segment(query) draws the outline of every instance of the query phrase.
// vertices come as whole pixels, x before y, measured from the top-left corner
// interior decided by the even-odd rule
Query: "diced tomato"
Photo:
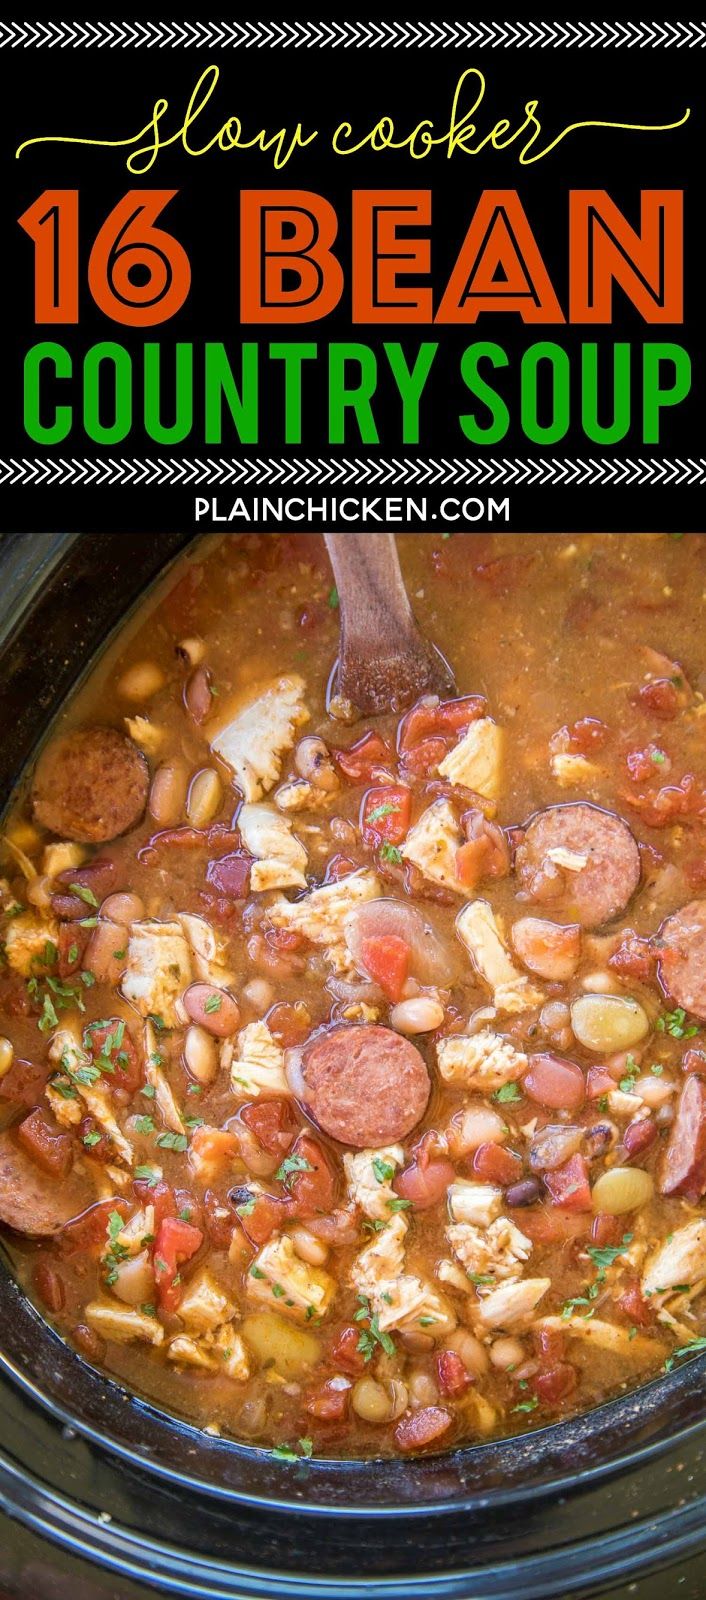
[[[508,1217],[539,1247],[547,1247],[576,1239],[586,1234],[590,1226],[590,1216],[586,1213],[571,1213],[556,1207],[548,1208],[542,1205],[523,1208],[508,1208]]]
[[[298,1130],[298,1124],[292,1110],[291,1101],[284,1097],[272,1097],[243,1105],[240,1110],[240,1118],[255,1135],[261,1145],[273,1154],[284,1156],[294,1140]]]
[[[594,717],[588,716],[579,719],[566,729],[568,740],[568,747],[572,752],[587,755],[593,751],[604,747],[610,735],[610,731],[607,725],[601,720]]]
[[[129,1214],[129,1204],[123,1199],[118,1197],[94,1203],[77,1217],[73,1219],[61,1230],[61,1245],[63,1250],[70,1254],[80,1251],[84,1253],[105,1246],[109,1215],[115,1210],[126,1221]]]
[[[15,1058],[9,1070],[0,1081],[0,1099],[31,1108],[36,1106],[44,1092],[49,1074],[49,1068],[20,1058]]]
[[[560,1167],[544,1174],[544,1182],[555,1206],[572,1213],[590,1210],[592,1205],[587,1163],[582,1155],[577,1153],[571,1157]]]
[[[181,1297],[178,1279],[178,1268],[196,1253],[203,1242],[203,1232],[190,1223],[171,1217],[166,1217],[160,1224],[156,1234],[153,1263],[155,1283],[161,1310],[175,1313]]]
[[[479,810],[473,809],[462,819],[467,832],[467,841],[457,849],[455,856],[455,872],[458,879],[466,888],[473,888],[484,877],[501,877],[506,875],[510,868],[510,851],[502,829],[485,818]]]
[[[395,1003],[400,1000],[409,975],[411,956],[410,948],[406,941],[397,935],[390,934],[370,937],[361,942],[361,963],[372,980],[378,983],[388,999]]]
[[[394,1437],[399,1450],[405,1453],[424,1448],[443,1436],[451,1426],[453,1419],[451,1414],[443,1408],[433,1406],[424,1408],[403,1417],[396,1427]]]
[[[206,878],[209,884],[216,889],[219,894],[234,900],[241,900],[246,898],[249,891],[249,881],[252,858],[248,855],[241,852],[233,852],[208,861],[206,869]]]
[[[637,793],[629,791],[619,791],[619,797],[640,814],[645,824],[651,827],[660,828],[671,825],[677,817],[693,816],[702,819],[706,813],[706,799],[703,784],[693,773],[686,773],[677,785],[665,785],[655,792]]]
[[[399,1197],[408,1201],[418,1210],[426,1209],[435,1205],[443,1198],[456,1175],[451,1162],[443,1158],[425,1161],[416,1160],[397,1175],[393,1183],[393,1188]]]
[[[147,1179],[133,1179],[133,1189],[142,1206],[152,1205],[154,1209],[154,1218],[155,1232],[165,1217],[174,1217],[178,1214],[175,1195],[170,1185],[160,1180],[153,1186]]]
[[[566,1336],[561,1330],[540,1327],[533,1330],[533,1337],[537,1350],[538,1355],[544,1365],[551,1365],[556,1362],[564,1359],[566,1351]]]
[[[392,752],[389,746],[378,732],[368,731],[348,749],[337,749],[332,752],[341,771],[354,783],[371,781],[376,768],[388,765],[392,758]]]
[[[538,1399],[545,1404],[552,1406],[557,1404],[568,1397],[576,1389],[577,1377],[575,1369],[567,1362],[558,1362],[536,1375],[532,1381],[532,1386]]]
[[[357,863],[343,853],[337,852],[329,861],[327,865],[324,879],[325,883],[336,881],[356,870]]]
[[[623,976],[647,982],[653,977],[656,965],[657,953],[650,940],[637,935],[632,929],[626,929],[618,946],[608,960],[608,966]]]
[[[66,1133],[55,1131],[45,1117],[41,1110],[37,1108],[22,1120],[17,1129],[17,1139],[24,1151],[44,1172],[58,1179],[62,1179],[67,1176],[72,1164],[72,1138]]]
[[[209,1239],[216,1249],[227,1250],[230,1245],[236,1223],[236,1219],[232,1208],[214,1190],[206,1189],[203,1199],[205,1215],[205,1226]]]
[[[644,1298],[641,1292],[639,1281],[635,1277],[618,1297],[616,1301],[617,1306],[629,1320],[633,1324],[639,1327],[648,1327],[655,1321],[655,1313],[648,1302]]]
[[[404,751],[401,756],[406,771],[416,776],[423,777],[433,773],[448,752],[448,740],[441,737],[429,737],[421,740],[413,749]]]
[[[453,1398],[458,1398],[464,1394],[472,1382],[472,1378],[460,1356],[452,1350],[442,1350],[436,1355],[439,1386],[441,1393]]]
[[[416,703],[400,722],[398,733],[398,750],[402,755],[430,736],[459,736],[466,731],[472,722],[483,716],[486,706],[485,698],[476,694],[440,702],[431,696],[425,697]]]
[[[621,1218],[604,1213],[599,1213],[595,1216],[591,1229],[591,1237],[595,1244],[602,1247],[607,1246],[615,1246],[620,1242],[624,1229]]]
[[[70,924],[62,923],[59,927],[57,942],[58,959],[57,968],[59,979],[64,981],[73,974],[81,967],[83,955],[90,937],[90,930]]]
[[[291,1152],[291,1160],[307,1164],[291,1170],[284,1180],[288,1191],[291,1196],[297,1216],[305,1218],[329,1211],[333,1204],[335,1189],[335,1178],[326,1156],[321,1146],[307,1134],[303,1133],[298,1138]]]
[[[681,701],[675,684],[669,679],[664,679],[655,679],[641,687],[633,698],[633,702],[657,717],[665,719],[673,719],[680,709]]]
[[[589,1067],[586,1082],[586,1092],[588,1100],[595,1100],[601,1098],[616,1088],[616,1081],[605,1066],[596,1064]]]
[[[236,1213],[241,1226],[250,1243],[258,1248],[266,1242],[274,1232],[282,1228],[283,1224],[294,1212],[294,1206],[290,1198],[282,1198],[265,1193],[258,1193],[254,1201],[248,1200],[241,1205],[236,1205]]]
[[[405,785],[388,785],[371,788],[364,797],[361,814],[361,825],[364,842],[371,848],[385,842],[395,845],[402,843],[408,831],[411,813],[411,790]]]
[[[522,1161],[518,1155],[498,1144],[490,1142],[477,1146],[473,1159],[473,1171],[485,1181],[504,1187],[508,1187],[522,1179]]]
[[[339,1332],[331,1350],[331,1358],[335,1365],[344,1372],[354,1376],[361,1372],[365,1365],[364,1353],[358,1347],[360,1336],[360,1327],[352,1325],[347,1325]]]
[[[288,1048],[302,1042],[310,1030],[311,1020],[305,1007],[293,1005],[286,1002],[278,1002],[269,1011],[266,1018],[267,1026],[282,1048]]]
[[[95,1061],[100,1057],[106,1085],[123,1089],[128,1093],[134,1093],[142,1081],[142,1070],[135,1046],[123,1020],[116,1016],[98,1024],[89,1024],[85,1031],[86,1045]],[[112,1072],[103,1064],[107,1061],[111,1062]]]
[[[239,1152],[237,1136],[226,1128],[220,1129],[207,1125],[196,1127],[191,1140],[190,1149],[191,1165],[205,1183],[211,1182],[216,1176]]]
[[[328,1380],[317,1390],[307,1396],[304,1401],[304,1408],[309,1414],[322,1421],[342,1421],[347,1417],[350,1400],[350,1387],[341,1387],[337,1380]]]

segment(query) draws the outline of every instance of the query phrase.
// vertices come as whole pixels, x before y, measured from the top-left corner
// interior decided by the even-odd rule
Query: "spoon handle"
[[[453,678],[447,663],[422,635],[416,623],[402,577],[393,533],[349,533],[325,534],[340,601],[341,619],[341,644],[336,691],[362,711],[381,711],[406,704],[422,692],[453,689]]]

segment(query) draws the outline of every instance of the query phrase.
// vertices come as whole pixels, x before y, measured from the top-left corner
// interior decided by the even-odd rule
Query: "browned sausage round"
[[[149,777],[146,759],[133,741],[117,730],[109,727],[88,727],[72,731],[51,742],[41,755],[35,772],[32,793],[34,812],[38,821],[54,833],[70,840],[85,843],[104,843],[124,833],[141,819],[146,803]]]
[[[700,1201],[706,1192],[706,1082],[696,1074],[687,1076],[680,1094],[676,1115],[661,1159],[659,1171],[659,1190],[665,1196],[679,1195],[694,1203]]]
[[[527,898],[543,904],[561,904],[562,910],[585,927],[598,927],[622,913],[637,888],[640,876],[640,859],[637,844],[627,823],[617,815],[589,803],[572,803],[549,808],[531,817],[516,855],[516,870]],[[561,851],[576,859],[562,861]]]
[[[420,1120],[429,1099],[430,1081],[426,1065],[420,1053],[410,1041],[389,1029],[373,1025],[341,1026],[330,1029],[315,1039],[305,1051],[302,1062],[302,1075],[306,1090],[306,1101],[313,1117],[323,1130],[342,1143],[362,1148],[373,1147],[404,1138]]]
[[[72,1174],[60,1184],[43,1172],[17,1144],[11,1132],[7,1130],[0,1134],[0,1223],[16,1231],[35,1237],[52,1235],[89,1205],[95,1195],[90,1180]]]
[[[693,900],[667,918],[660,928],[658,936],[658,976],[668,996],[686,1011],[703,1021],[706,1020],[706,900]]]

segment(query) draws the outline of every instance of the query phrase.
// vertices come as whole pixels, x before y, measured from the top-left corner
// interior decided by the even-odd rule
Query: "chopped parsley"
[[[514,1103],[520,1100],[521,1096],[521,1092],[517,1084],[512,1081],[503,1085],[493,1093],[492,1099],[499,1103],[504,1104]]]
[[[67,955],[67,960],[69,965],[73,965],[78,959],[79,952],[77,944],[72,944],[69,948]]]
[[[381,1346],[387,1355],[395,1355],[395,1345],[390,1335],[380,1329],[378,1314],[373,1314],[368,1296],[358,1294],[359,1308],[354,1315],[354,1321],[361,1322],[366,1321],[370,1325],[366,1328],[361,1330],[357,1345],[358,1351],[362,1353],[366,1363],[371,1359],[377,1344]]]
[[[475,1273],[468,1273],[469,1281],[474,1284],[479,1286],[490,1285],[495,1282],[494,1276],[489,1274]]]
[[[339,594],[336,586],[333,585],[330,590],[328,596],[328,606],[332,609],[338,609],[340,603]]]
[[[222,1003],[222,995],[214,993],[209,996],[204,1005],[204,1011],[209,1014],[216,1013],[221,1009]]]
[[[384,842],[381,847],[380,852],[381,859],[391,864],[399,865],[402,861],[402,855],[400,850],[397,846],[393,845],[388,842]]]
[[[303,1157],[294,1153],[283,1160],[275,1175],[276,1179],[284,1183],[285,1187],[289,1187],[290,1180],[294,1174],[305,1171],[312,1171],[316,1169]]]
[[[149,1115],[140,1115],[135,1118],[134,1125],[137,1133],[143,1135],[147,1135],[154,1132],[155,1126],[153,1118]]]
[[[390,1181],[394,1176],[395,1169],[393,1165],[387,1162],[381,1157],[375,1157],[372,1162],[372,1167],[376,1180],[380,1184]]]
[[[41,1032],[47,1032],[58,1025],[59,1019],[54,1005],[50,996],[45,994],[43,1000],[43,1005],[42,1012],[38,1020],[37,1025]]]
[[[399,1197],[395,1197],[386,1201],[386,1205],[390,1212],[395,1214],[410,1207],[412,1203],[409,1199]]]
[[[529,1413],[535,1410],[538,1406],[539,1402],[536,1396],[530,1399],[524,1400],[511,1408],[513,1412]]]
[[[144,1084],[140,1091],[143,1096],[149,1099],[154,1099],[156,1092],[154,1084]]]
[[[364,822],[366,825],[382,819],[388,816],[399,812],[400,808],[398,803],[385,802],[377,806],[364,816]]]
[[[697,1023],[686,1025],[686,1013],[683,1008],[677,1007],[673,1011],[664,1013],[657,1018],[655,1026],[658,1031],[664,1032],[677,1039],[693,1037],[699,1030]]]
[[[633,1092],[638,1073],[638,1067],[632,1055],[628,1054],[626,1060],[626,1074],[619,1082],[619,1087],[622,1092],[629,1094]]]
[[[650,752],[650,760],[656,765],[661,765],[665,763],[666,757],[665,752],[659,749],[655,749]]]
[[[182,1153],[187,1149],[188,1141],[186,1135],[176,1133],[172,1131],[165,1131],[157,1135],[156,1142],[159,1147],[173,1150]]]
[[[106,1283],[111,1286],[117,1281],[118,1273],[117,1266],[129,1256],[129,1249],[118,1241],[124,1225],[123,1217],[114,1209],[109,1215],[107,1223],[108,1245],[104,1258],[104,1262],[106,1269]]]
[[[92,1148],[99,1143],[101,1136],[98,1131],[92,1130],[83,1136],[82,1141],[86,1147]]]
[[[71,893],[77,896],[86,904],[94,908],[98,908],[98,901],[90,888],[76,882],[69,885]]]
[[[663,1370],[667,1372],[671,1371],[674,1364],[675,1360],[691,1355],[706,1352],[706,1337],[697,1337],[685,1345],[681,1346],[673,1351],[671,1356],[665,1361]]]
[[[135,1174],[137,1178],[147,1182],[150,1187],[155,1187],[160,1180],[160,1174],[152,1167],[148,1164],[141,1164],[136,1167]]]

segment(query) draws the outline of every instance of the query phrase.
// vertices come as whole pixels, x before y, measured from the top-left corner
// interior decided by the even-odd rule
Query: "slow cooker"
[[[689,1600],[706,1595],[706,1428],[703,1397],[706,1356],[578,1418],[519,1437],[419,1460],[277,1462],[266,1452],[210,1436],[159,1411],[84,1364],[41,1320],[0,1261],[0,1596],[29,1600],[128,1600],[156,1592],[198,1597],[293,1597],[468,1600],[541,1600],[572,1595],[660,1600],[670,1589]],[[3,689],[2,792],[7,795],[55,712],[138,598],[188,542],[187,534],[8,535],[0,543],[0,658]]]

